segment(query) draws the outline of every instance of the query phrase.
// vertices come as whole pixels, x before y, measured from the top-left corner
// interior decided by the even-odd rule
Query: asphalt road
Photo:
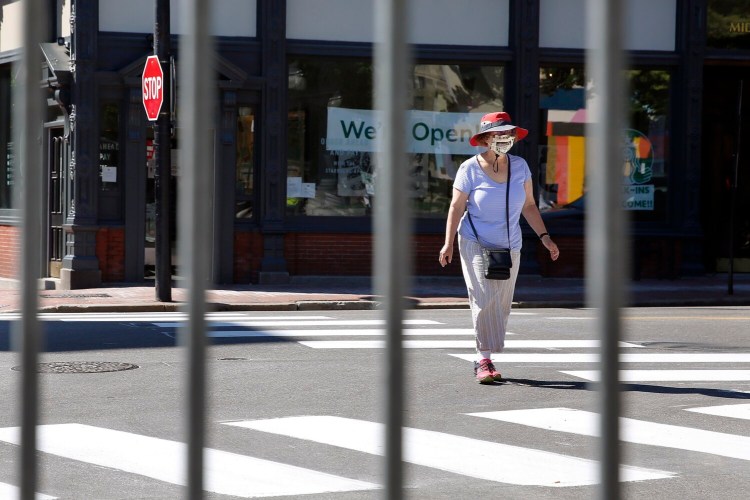
[[[576,499],[597,497],[596,382],[597,333],[590,309],[522,309],[511,316],[505,352],[495,359],[506,381],[486,387],[475,383],[472,371],[472,341],[469,310],[411,311],[406,329],[407,350],[406,469],[407,498],[450,500],[488,497],[512,499]],[[376,499],[382,495],[381,425],[383,418],[383,338],[376,311],[226,313],[213,316],[209,362],[208,498],[243,498]],[[42,423],[40,430],[42,476],[38,491],[48,498],[96,500],[182,498],[186,377],[185,350],[179,346],[178,315],[169,313],[125,315],[56,315],[45,318],[45,352],[42,359],[48,369],[66,373],[41,373]],[[623,363],[623,499],[744,499],[750,489],[750,308],[644,308],[624,310]],[[6,411],[0,413],[0,498],[15,498],[17,448],[15,404],[20,380],[17,354],[10,351],[9,322],[0,319],[0,392]],[[97,372],[116,363],[129,363],[138,367],[125,371]]]

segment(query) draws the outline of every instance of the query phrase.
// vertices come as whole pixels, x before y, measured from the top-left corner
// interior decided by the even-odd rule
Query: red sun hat
[[[471,137],[469,142],[473,146],[480,146],[477,140],[480,135],[490,132],[502,132],[515,130],[515,135],[516,141],[520,141],[528,135],[528,130],[517,126],[513,125],[509,114],[505,112],[495,112],[486,114],[482,118],[480,124],[480,130],[475,135]]]

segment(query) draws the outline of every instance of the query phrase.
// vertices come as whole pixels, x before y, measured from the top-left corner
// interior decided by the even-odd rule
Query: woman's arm
[[[444,245],[440,251],[439,258],[440,264],[444,267],[452,261],[454,242],[455,237],[460,219],[466,209],[466,205],[468,198],[468,194],[454,188],[452,198],[447,216],[445,241]]]
[[[522,212],[525,219],[537,235],[545,235],[540,239],[550,253],[550,256],[553,261],[559,257],[559,249],[547,232],[545,225],[534,199],[532,182],[529,178],[524,184],[525,194],[525,200]]]

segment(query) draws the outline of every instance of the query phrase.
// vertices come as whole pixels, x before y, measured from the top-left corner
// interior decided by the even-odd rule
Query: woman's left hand
[[[558,246],[554,242],[549,235],[545,235],[541,240],[543,244],[550,254],[551,259],[554,261],[558,259],[560,253]]]

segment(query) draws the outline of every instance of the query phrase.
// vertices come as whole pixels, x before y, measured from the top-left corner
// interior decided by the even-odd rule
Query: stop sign
[[[143,104],[149,121],[153,121],[157,120],[164,100],[164,75],[159,61],[157,56],[153,55],[148,57],[144,69],[142,76],[142,82]]]

